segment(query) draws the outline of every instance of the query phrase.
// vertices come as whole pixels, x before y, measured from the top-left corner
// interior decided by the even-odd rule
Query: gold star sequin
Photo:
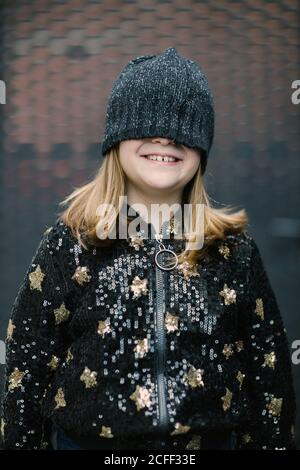
[[[51,368],[52,370],[56,370],[58,366],[59,362],[59,358],[57,356],[53,355],[49,363],[47,363],[47,366]]]
[[[244,349],[244,345],[243,340],[239,340],[235,342],[237,352],[239,352],[243,350]]]
[[[8,389],[11,390],[21,386],[22,384],[22,380],[25,375],[25,372],[20,371],[18,368],[14,368],[14,370],[10,375],[8,380],[9,382]]]
[[[224,298],[224,301],[225,305],[229,305],[233,303],[236,303],[236,293],[234,289],[230,289],[227,285],[226,282],[223,287],[223,290],[218,293]]]
[[[98,334],[102,336],[103,339],[104,337],[104,336],[112,331],[110,325],[110,320],[108,317],[106,320],[102,320],[98,321],[98,328],[97,330]]]
[[[226,386],[226,391],[225,395],[221,397],[221,399],[223,402],[223,410],[226,411],[230,408],[231,404],[232,397],[232,393]]]
[[[145,355],[148,351],[148,340],[147,338],[143,338],[145,339],[138,340],[136,345],[134,349],[140,359],[141,358],[145,356]]]
[[[193,265],[187,261],[182,262],[184,263],[179,263],[177,267],[177,268],[183,275],[185,279],[188,279],[193,276],[200,276],[200,275],[197,269],[197,265]]]
[[[201,436],[199,435],[193,435],[191,440],[190,440],[186,446],[186,449],[191,450],[200,450],[201,448]]]
[[[96,376],[97,378],[97,373],[96,371],[92,371],[86,366],[84,369],[84,370],[80,377],[80,380],[85,383],[85,387],[87,388],[91,388],[97,385],[97,381]]]
[[[13,332],[16,327],[13,323],[11,319],[10,319],[8,324],[7,331],[7,339],[10,340],[12,339],[13,333]]]
[[[89,268],[84,266],[78,266],[75,271],[71,279],[75,281],[80,285],[82,285],[85,283],[89,282],[91,279],[91,275],[88,274],[89,270]]]
[[[256,306],[255,311],[256,315],[260,317],[262,321],[263,319],[264,321],[264,309],[263,302],[262,298],[257,298],[256,301]]]
[[[107,427],[103,425],[102,424],[102,428],[101,431],[99,435],[101,436],[99,437],[109,438],[113,438],[114,436],[111,432],[111,427]]]
[[[55,323],[58,324],[59,324],[67,320],[70,314],[70,311],[68,310],[63,302],[59,308],[54,310],[55,319]]]
[[[133,294],[133,299],[139,298],[142,294],[147,294],[148,290],[147,286],[148,282],[148,280],[146,279],[140,279],[139,276],[135,276],[132,283],[130,287],[131,291],[133,291],[134,295]]]
[[[238,371],[238,373],[236,377],[240,384],[239,387],[240,391],[243,383],[244,377],[245,379],[245,374],[244,374],[240,371]]]
[[[190,426],[186,425],[182,425],[182,424],[178,422],[173,426],[175,427],[174,431],[172,431],[170,435],[175,435],[184,434],[188,432],[191,428]]]
[[[38,264],[35,270],[29,274],[30,288],[32,290],[37,290],[42,291],[42,289],[41,285],[45,275],[42,271],[40,265]]]
[[[62,387],[58,388],[57,392],[54,398],[54,399],[56,403],[55,409],[66,406],[66,403],[63,389],[61,388]]]
[[[203,387],[204,385],[203,378],[202,380],[203,369],[197,369],[193,366],[190,366],[189,370],[187,374],[185,374],[184,379],[187,383],[189,385],[193,388],[199,387]]]
[[[223,255],[226,260],[230,257],[230,250],[228,246],[229,245],[223,244],[221,246],[220,244],[219,250],[218,248],[219,253]]]
[[[266,407],[271,413],[274,416],[278,416],[280,415],[282,406],[283,400],[282,398],[275,398],[273,395],[270,402],[270,403],[267,404]]]
[[[168,333],[171,332],[178,330],[178,325],[179,317],[168,312],[166,312],[165,321],[165,326],[166,328]]]
[[[73,355],[70,350],[70,347],[67,351],[66,363],[68,363],[73,359]]]
[[[130,399],[134,401],[135,401],[136,405],[138,411],[144,408],[145,407],[149,408],[151,405],[151,393],[146,387],[142,387],[138,385],[137,384],[135,391],[130,395]]]
[[[242,438],[243,442],[247,444],[248,443],[252,441],[252,439],[249,433],[245,434],[242,436]]]
[[[128,244],[136,249],[134,250],[139,250],[140,247],[144,246],[144,242],[142,237],[140,236],[134,236],[130,238],[130,243]]]
[[[232,354],[233,356],[234,351],[233,350],[233,345],[231,344],[225,344],[222,352],[226,358],[227,360]]]
[[[275,365],[276,361],[277,361],[275,352],[273,350],[271,353],[267,354],[264,355],[264,360],[263,367],[267,366],[273,369],[275,369]]]

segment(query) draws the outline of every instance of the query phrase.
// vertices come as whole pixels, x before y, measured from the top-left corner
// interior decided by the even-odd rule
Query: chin
[[[157,181],[156,184],[143,183],[143,190],[149,189],[147,190],[151,191],[149,190],[156,191],[168,191],[172,190],[173,187],[174,189],[174,184],[168,185],[157,185]]]

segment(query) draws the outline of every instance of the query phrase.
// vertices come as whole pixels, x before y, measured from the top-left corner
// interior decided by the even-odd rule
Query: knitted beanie
[[[162,54],[139,56],[131,60],[123,69],[114,83],[107,107],[104,136],[102,142],[102,155],[105,156],[110,149],[118,142],[129,139],[141,139],[147,137],[164,137],[169,138],[190,148],[201,149],[202,153],[201,167],[203,175],[206,168],[207,160],[214,136],[214,109],[213,96],[203,71],[195,61],[182,57],[174,47],[169,47]]]

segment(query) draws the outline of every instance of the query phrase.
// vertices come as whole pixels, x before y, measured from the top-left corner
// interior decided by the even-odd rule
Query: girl
[[[149,449],[153,450],[214,449],[294,449],[295,401],[286,331],[258,247],[246,228],[248,215],[242,210],[235,212],[230,208],[217,209],[212,207],[203,185],[203,178],[214,133],[213,97],[203,72],[195,62],[180,56],[175,48],[168,48],[162,54],[136,57],[127,64],[114,84],[107,108],[105,135],[102,143],[103,163],[94,180],[75,190],[61,203],[68,206],[42,237],[14,303],[8,326],[6,376],[2,429],[5,449]],[[183,210],[187,206],[204,208],[199,214],[191,211],[188,228]],[[156,203],[170,207],[169,215],[151,213]]]

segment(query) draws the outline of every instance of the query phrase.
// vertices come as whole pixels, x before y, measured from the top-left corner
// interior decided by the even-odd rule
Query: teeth
[[[146,158],[155,161],[173,162],[174,162],[177,160],[173,157],[166,156],[154,155],[147,155]]]

